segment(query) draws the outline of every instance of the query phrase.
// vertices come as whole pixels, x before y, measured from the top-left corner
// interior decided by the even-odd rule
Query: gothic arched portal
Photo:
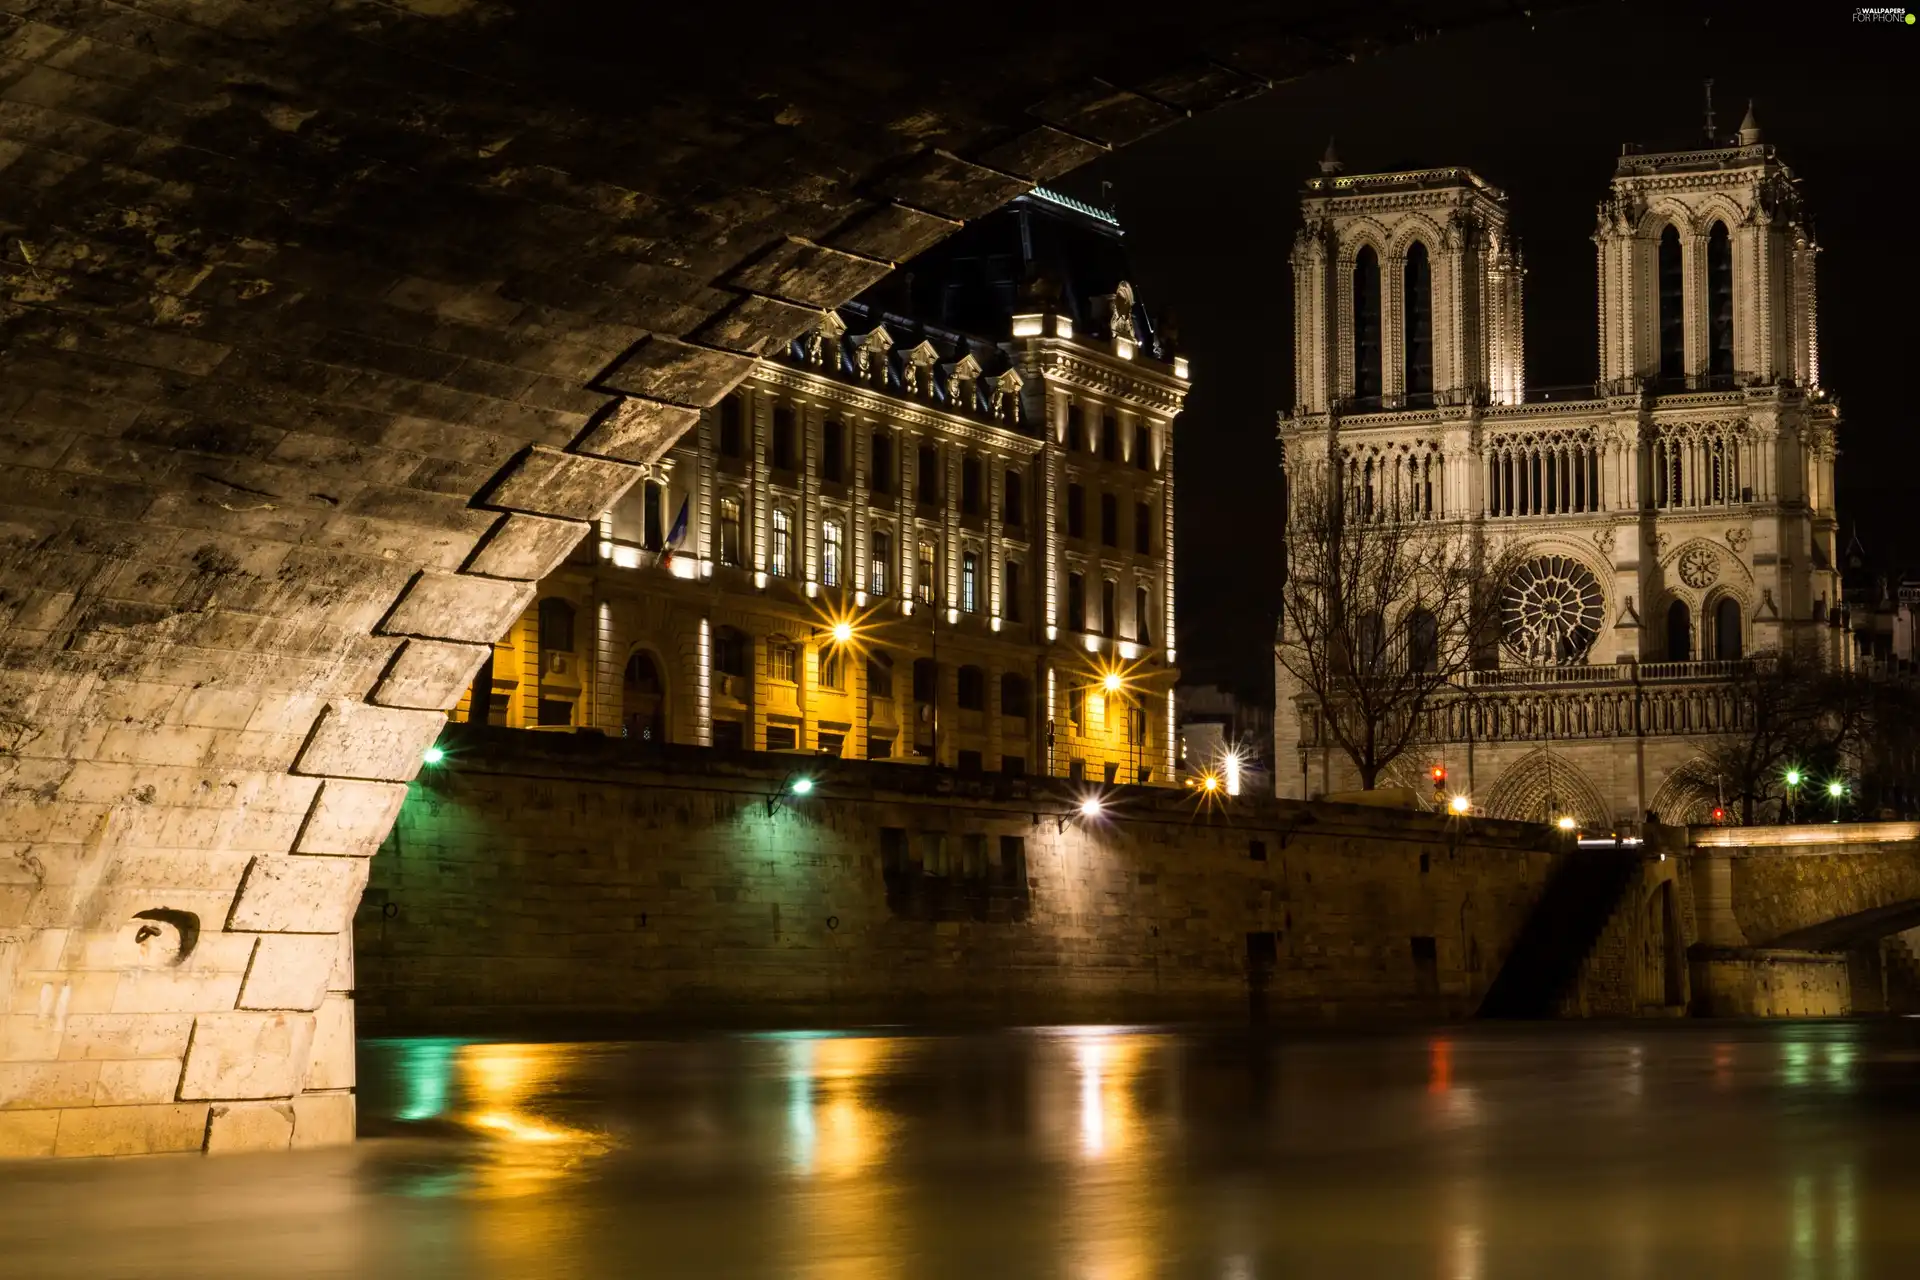
[[[1606,827],[1612,823],[1611,809],[1584,773],[1563,754],[1543,746],[1509,766],[1488,790],[1484,807],[1489,816],[1527,822],[1555,822],[1562,817],[1571,816],[1583,827]]]

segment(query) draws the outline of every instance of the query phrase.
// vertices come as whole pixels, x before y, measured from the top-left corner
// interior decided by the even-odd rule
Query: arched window
[[[1724,222],[1716,221],[1709,233],[1707,251],[1707,284],[1708,302],[1709,374],[1716,377],[1730,377],[1734,372],[1733,301],[1733,274],[1730,235]]]
[[[1669,661],[1686,661],[1692,659],[1692,625],[1690,612],[1684,601],[1674,600],[1668,608],[1666,630],[1667,636],[1666,655]]]
[[[1739,602],[1731,597],[1725,597],[1715,606],[1713,623],[1714,631],[1715,657],[1722,660],[1736,660],[1742,657],[1741,610]]]
[[[1432,404],[1433,378],[1432,295],[1429,255],[1424,243],[1417,240],[1408,248],[1403,273],[1404,308],[1404,363],[1403,370],[1407,402],[1410,406],[1423,407]]]
[[[665,741],[665,691],[658,667],[651,655],[638,651],[630,657],[623,672],[622,691],[622,723],[627,738],[653,743]]]
[[[540,649],[545,650],[571,652],[574,647],[575,608],[567,601],[557,597],[548,597],[540,602],[538,612],[538,628]]]
[[[1381,296],[1379,261],[1371,247],[1362,247],[1356,257],[1352,278],[1354,341],[1354,396],[1357,401],[1377,404],[1382,394]]]
[[[1685,372],[1682,247],[1678,230],[1671,223],[1662,231],[1658,248],[1657,275],[1659,343],[1659,376],[1664,379],[1681,378]]]
[[[1364,673],[1374,674],[1380,672],[1384,664],[1386,641],[1383,619],[1378,612],[1368,612],[1361,615],[1358,625],[1356,658],[1360,668]]]
[[[1409,670],[1413,672],[1433,672],[1437,670],[1439,657],[1439,636],[1437,620],[1431,612],[1423,607],[1416,607],[1411,611],[1408,621],[1408,650]]]

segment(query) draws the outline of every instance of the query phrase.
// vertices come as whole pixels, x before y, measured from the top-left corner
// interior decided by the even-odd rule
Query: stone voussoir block
[[[310,1064],[301,1086],[305,1089],[321,1090],[353,1087],[355,1080],[355,1036],[354,1001],[349,995],[329,994],[315,1014],[315,1029],[311,1047]]]
[[[531,445],[506,464],[477,501],[484,505],[512,511],[586,521],[609,509],[643,473],[638,465],[564,451],[543,445]]]
[[[715,403],[750,373],[756,361],[753,356],[694,344],[661,335],[650,335],[620,357],[595,383],[605,389],[701,409]]]
[[[466,574],[423,572],[410,583],[379,629],[384,634],[489,644],[506,631],[532,598],[536,588],[533,583]]]
[[[180,1095],[185,1100],[243,1100],[291,1097],[297,1092],[310,1060],[315,1026],[314,1013],[241,1011],[205,1014],[197,1018],[182,1077]]]
[[[326,710],[293,765],[294,772],[310,776],[404,782],[414,777],[422,763],[422,754],[445,727],[443,712],[379,707],[342,698]]]
[[[876,193],[947,218],[964,221],[984,215],[1030,189],[1033,184],[1026,179],[965,160],[946,151],[936,149],[921,153],[879,184]]]
[[[463,567],[468,574],[536,582],[552,571],[591,529],[589,524],[520,513],[506,515],[494,526]]]
[[[730,285],[815,308],[828,308],[840,305],[888,275],[892,264],[856,255],[790,236],[779,242],[732,276]]]
[[[338,947],[338,935],[314,934],[262,934],[238,996],[237,1008],[249,1010],[287,1010],[309,1012],[318,1009],[325,998]]]
[[[963,223],[893,202],[876,205],[852,218],[822,241],[830,247],[896,263],[906,261],[959,230]]]
[[[1050,96],[1030,109],[1031,115],[1068,131],[1113,146],[1124,145],[1185,119],[1188,112],[1095,78],[1079,86]]]
[[[356,1136],[356,1112],[354,1095],[350,1092],[314,1092],[308,1091],[293,1098],[295,1125],[292,1144],[295,1149],[349,1144]]]
[[[492,649],[490,645],[468,644],[413,638],[406,641],[369,695],[369,702],[386,707],[443,711],[454,705]]]
[[[661,457],[699,418],[697,409],[645,397],[627,396],[597,415],[569,447],[574,451],[634,463],[651,463]],[[476,572],[490,572],[475,565]]]
[[[366,882],[368,859],[288,855],[256,857],[251,863],[233,902],[226,928],[233,932],[296,933],[335,935],[348,925]]]
[[[392,826],[409,790],[404,784],[334,778],[324,779],[293,850],[298,854],[371,857]]]

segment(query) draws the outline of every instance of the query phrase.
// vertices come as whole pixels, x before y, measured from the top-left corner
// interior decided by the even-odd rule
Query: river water
[[[1759,1025],[1485,1026],[1374,1034],[1243,1034],[1157,1028],[1068,1028],[957,1035],[875,1033],[712,1036],[633,1043],[520,1044],[447,1040],[368,1041],[362,1045],[361,1144],[275,1156],[0,1165],[0,1276],[786,1277],[827,1280],[1389,1277],[1785,1277],[1920,1277],[1920,1020]]]

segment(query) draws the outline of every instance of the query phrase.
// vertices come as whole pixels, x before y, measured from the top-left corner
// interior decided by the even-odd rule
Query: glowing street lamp
[[[844,645],[850,643],[854,634],[854,629],[850,621],[842,620],[833,623],[830,633],[833,642],[838,645]]]
[[[1102,814],[1104,806],[1099,796],[1088,796],[1079,804],[1079,813],[1083,818],[1092,819],[1098,819]]]
[[[423,754],[423,763],[429,766],[437,765],[443,762],[446,756],[445,750],[436,744],[427,748]]]
[[[806,776],[800,776],[793,779],[789,785],[790,794],[803,797],[808,795],[812,792],[814,785],[813,780]]]
[[[1217,775],[1209,773],[1201,779],[1201,786],[1203,790],[1209,793],[1217,792],[1220,786],[1220,781]]]
[[[1455,815],[1465,815],[1471,810],[1471,802],[1470,797],[1464,794],[1455,794],[1449,802],[1449,807]]]
[[[1107,693],[1117,693],[1122,689],[1124,682],[1123,678],[1118,672],[1109,672],[1103,677],[1102,686]]]
[[[1557,820],[1556,824],[1559,829],[1563,831],[1574,831],[1577,825],[1576,819],[1570,815],[1563,815]]]
[[[1843,782],[1836,779],[1828,783],[1827,791],[1828,795],[1836,800],[1845,794],[1846,789]]]

